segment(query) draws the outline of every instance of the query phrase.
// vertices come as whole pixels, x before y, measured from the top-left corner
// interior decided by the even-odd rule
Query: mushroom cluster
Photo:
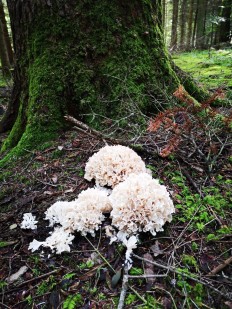
[[[66,251],[70,251],[70,245],[74,237],[73,234],[76,230],[85,236],[89,232],[93,237],[105,218],[104,213],[109,213],[113,223],[110,227],[110,233],[111,241],[119,240],[127,247],[126,260],[130,263],[131,261],[130,256],[132,251],[137,245],[137,237],[140,232],[149,232],[153,235],[162,230],[165,223],[171,221],[174,208],[172,201],[166,188],[164,185],[160,185],[158,180],[152,178],[141,158],[131,149],[120,145],[117,146],[106,146],[102,148],[88,160],[85,170],[85,178],[90,181],[95,178],[96,187],[81,192],[75,200],[70,202],[64,201],[58,201],[48,208],[45,214],[45,219],[49,221],[49,226],[55,226],[54,232],[43,242],[33,241],[30,245],[30,250],[37,250],[40,246],[49,247],[59,253]],[[28,226],[26,220],[22,227]],[[104,186],[111,187],[112,190],[104,188]]]

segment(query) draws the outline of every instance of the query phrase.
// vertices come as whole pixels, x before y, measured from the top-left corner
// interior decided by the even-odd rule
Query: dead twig
[[[193,187],[196,191],[201,197],[201,198],[204,197],[204,194],[202,194],[201,190],[200,190],[192,178],[189,174],[185,169],[181,169],[181,171],[184,175],[189,181],[192,185]]]
[[[231,257],[224,261],[222,262],[224,263],[222,263],[216,267],[205,276],[213,276],[220,272],[222,270],[232,262],[232,255]]]

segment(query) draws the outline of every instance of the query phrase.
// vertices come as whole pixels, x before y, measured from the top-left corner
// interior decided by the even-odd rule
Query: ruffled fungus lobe
[[[55,253],[60,254],[65,251],[70,252],[70,246],[72,243],[73,238],[74,240],[74,235],[71,235],[71,233],[67,231],[66,231],[61,227],[56,227],[54,231],[49,234],[51,234],[45,241],[41,242],[34,239],[30,244],[28,249],[33,251],[31,252],[38,250],[40,246],[47,247],[49,247],[52,251],[53,252],[57,252]]]
[[[145,232],[150,231],[152,235],[156,235],[156,232],[163,230],[163,225],[168,221],[169,223],[172,219],[172,213],[174,213],[174,208],[173,203],[165,186],[159,184],[158,180],[154,179],[149,175],[145,173],[142,173],[138,175],[132,174],[123,182],[117,185],[113,190],[110,199],[113,209],[111,213],[112,223],[118,230],[124,232],[129,235],[136,234],[139,232]]]
[[[46,215],[45,219],[49,220],[51,227],[56,223],[59,223],[65,229],[71,232],[78,231],[83,235],[89,233],[94,236],[95,235],[95,231],[99,229],[99,226],[105,218],[102,212],[110,212],[112,208],[109,199],[107,190],[103,190],[98,188],[91,188],[81,192],[76,200],[69,202],[63,202],[59,201],[54,204],[46,211]]]
[[[119,145],[113,146],[106,146],[100,149],[97,153],[90,157],[86,165],[84,178],[90,181],[95,178],[97,185],[115,187],[119,183],[123,181],[132,173],[137,174],[142,173],[146,173],[147,171],[145,164],[139,156],[131,149],[127,147]]]

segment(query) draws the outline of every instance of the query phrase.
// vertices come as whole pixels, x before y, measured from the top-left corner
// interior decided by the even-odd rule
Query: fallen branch
[[[232,262],[232,255],[231,257],[224,261],[222,262],[224,263],[222,263],[216,267],[205,276],[213,276],[215,275],[222,270]]]
[[[122,139],[116,139],[109,137],[106,135],[92,128],[80,121],[69,115],[66,116],[63,117],[67,120],[67,121],[72,123],[75,124],[76,128],[75,126],[74,129],[78,130],[87,134],[88,135],[98,137],[106,140],[115,144],[119,144],[127,146],[131,144],[129,143],[133,141],[126,141]]]

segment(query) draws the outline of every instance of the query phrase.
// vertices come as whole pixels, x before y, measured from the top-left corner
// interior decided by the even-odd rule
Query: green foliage
[[[202,300],[204,295],[204,289],[203,285],[199,283],[194,284],[191,282],[190,284],[187,280],[186,277],[180,274],[178,274],[177,277],[178,278],[177,282],[177,286],[182,289],[183,293],[183,294],[187,296],[187,301],[190,301],[188,300],[193,299],[195,303],[199,306],[203,305],[202,304]],[[181,268],[183,269],[177,268],[178,271],[188,275],[191,277],[194,277],[194,273],[193,275],[187,268]]]
[[[232,227],[225,226],[221,228],[218,230],[214,232],[216,233],[209,233],[206,238],[206,239],[208,242],[211,241],[218,241],[225,236],[230,235],[232,232]]]
[[[184,265],[191,267],[192,266],[194,267],[197,272],[199,268],[198,267],[196,259],[194,257],[190,255],[185,254],[183,255],[182,255],[181,259]]]
[[[217,183],[213,186],[208,187],[204,188],[203,193],[206,194],[203,198],[198,194],[192,194],[189,188],[185,183],[185,178],[179,173],[177,172],[173,174],[171,179],[173,183],[177,185],[179,189],[177,190],[181,193],[174,195],[178,202],[175,207],[179,210],[179,215],[175,217],[174,215],[174,220],[177,220],[181,222],[190,222],[189,229],[194,230],[196,229],[200,232],[204,230],[206,225],[212,220],[214,219],[214,215],[212,214],[211,207],[219,216],[226,218],[226,213],[225,211],[231,209],[231,204],[232,194],[231,190],[227,190],[226,194],[222,193],[224,191],[222,185],[231,187],[231,180],[225,180],[219,177],[217,179]]]
[[[134,267],[133,267],[129,270],[129,274],[132,275],[142,275],[144,272],[142,268]]]
[[[6,247],[8,244],[7,242],[3,241],[1,241],[0,244],[0,248]]]
[[[63,279],[73,279],[71,278],[75,277],[76,274],[74,273],[69,273],[65,275],[64,274]]]
[[[93,267],[94,266],[94,262],[92,260],[88,260],[85,262],[83,262],[78,265],[78,268],[81,270],[85,269],[89,269]]]
[[[158,301],[157,301],[155,297],[147,293],[146,295],[146,299],[147,303],[148,304],[144,305],[137,306],[138,309],[161,309],[162,307]]]
[[[137,298],[138,297],[134,294],[129,293],[126,298],[125,300],[125,304],[128,305],[132,305],[135,301]]]
[[[77,305],[81,305],[83,302],[81,294],[77,293],[79,294],[71,295],[69,295],[65,300],[63,304],[63,309],[75,309]]]
[[[4,281],[0,281],[0,290],[3,290],[6,285],[7,287],[7,283]]]
[[[51,291],[56,285],[56,284],[54,276],[50,276],[47,280],[43,281],[42,283],[37,286],[37,295],[43,295],[49,291]]]

